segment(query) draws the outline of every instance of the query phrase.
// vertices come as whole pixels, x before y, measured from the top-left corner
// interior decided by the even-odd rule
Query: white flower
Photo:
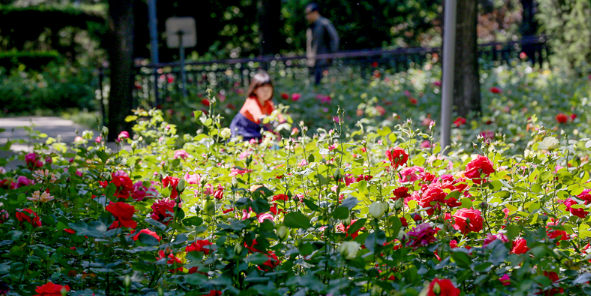
[[[222,137],[222,138],[226,139],[231,137],[231,130],[228,128],[224,128],[220,133]]]
[[[344,256],[346,259],[350,260],[355,259],[359,250],[361,245],[358,243],[354,241],[348,241],[343,243],[340,247],[340,254]]]
[[[0,167],[0,174],[5,174],[6,173],[6,169],[4,167]]]
[[[372,203],[369,208],[369,212],[372,217],[378,219],[384,215],[388,208],[388,204],[386,203],[377,201],[377,202]]]
[[[543,150],[552,150],[558,148],[560,144],[559,140],[554,137],[545,137],[543,141],[538,144],[538,149]]]

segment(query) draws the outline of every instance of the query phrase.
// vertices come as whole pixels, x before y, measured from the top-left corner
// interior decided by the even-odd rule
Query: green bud
[[[136,149],[138,144],[137,145],[137,141],[132,141],[131,146],[131,147],[134,151]]]
[[[129,275],[126,275],[124,278],[123,282],[125,287],[129,287],[131,284],[131,279]]]
[[[432,290],[435,295],[439,295],[441,292],[441,288],[439,284],[437,283],[435,283]]]
[[[289,229],[285,226],[283,225],[277,230],[277,234],[280,239],[281,240],[285,240],[288,236],[289,238]]]
[[[185,189],[186,185],[185,179],[183,178],[179,178],[179,181],[177,187],[177,191],[179,192],[179,196]]]
[[[164,293],[162,288],[160,287],[158,287],[157,292],[159,296],[163,296]]]
[[[107,136],[109,133],[109,129],[105,126],[102,127],[102,131],[101,133],[105,136]]]
[[[241,242],[237,242],[234,246],[234,251],[236,254],[240,254],[242,252],[243,248],[242,244]]]
[[[370,295],[373,296],[378,296],[382,294],[382,288],[376,285],[374,285],[371,290]]]
[[[205,211],[208,216],[213,216],[215,213],[215,203],[213,201],[209,200],[208,199],[205,203]]]

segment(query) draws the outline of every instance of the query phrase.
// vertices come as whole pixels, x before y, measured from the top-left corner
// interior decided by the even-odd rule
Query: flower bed
[[[312,132],[303,124],[280,141],[267,138],[261,143],[226,142],[227,134],[216,115],[196,114],[201,133],[183,136],[183,149],[174,148],[180,139],[174,125],[164,122],[161,111],[138,111],[127,120],[136,120],[134,139],[124,132],[118,137],[131,148],[108,152],[103,143],[106,130],[98,138],[87,132],[69,148],[60,143],[35,144],[35,152],[22,156],[27,166],[8,172],[2,171],[0,189],[0,287],[15,295],[284,295],[472,295],[589,294],[590,266],[589,243],[591,235],[588,208],[591,198],[589,187],[588,139],[568,141],[532,121],[527,152],[508,154],[503,142],[481,138],[472,155],[458,149],[443,157],[439,146],[419,147],[431,135],[417,130],[409,123],[367,131],[353,139],[344,134],[340,123],[335,130]],[[343,113],[339,113],[336,122],[343,123]]]

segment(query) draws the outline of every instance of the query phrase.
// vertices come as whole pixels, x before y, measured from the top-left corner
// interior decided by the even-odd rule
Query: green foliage
[[[541,24],[543,32],[549,36],[552,51],[553,65],[568,65],[570,69],[586,69],[591,61],[591,24],[588,20],[588,16],[591,12],[591,2],[587,0],[539,0],[537,2],[539,6],[537,17]]]
[[[0,81],[0,103],[2,106],[4,114],[9,113],[13,114],[26,113],[31,113],[37,110],[50,109],[56,111],[63,110],[69,108],[86,108],[92,110],[97,108],[98,101],[95,98],[95,88],[92,84],[94,77],[92,70],[83,68],[74,68],[67,65],[59,65],[55,63],[51,63],[41,71],[25,71],[25,67],[22,65],[10,71],[6,70],[0,68],[0,74],[3,78]]]
[[[13,50],[8,52],[0,52],[0,66],[8,70],[9,70],[20,65],[25,65],[29,69],[33,69],[38,70],[42,67],[55,60],[59,58],[59,53],[55,51],[42,52],[42,51],[31,52],[27,52],[17,51]]]

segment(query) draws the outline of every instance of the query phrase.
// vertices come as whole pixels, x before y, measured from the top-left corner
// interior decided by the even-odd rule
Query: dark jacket
[[[307,34],[307,56],[308,60],[306,64],[310,67],[319,66],[324,66],[328,64],[325,59],[318,60],[314,57],[319,54],[333,53],[338,50],[339,42],[339,37],[334,27],[330,21],[324,17],[320,16],[317,20],[308,27]]]

